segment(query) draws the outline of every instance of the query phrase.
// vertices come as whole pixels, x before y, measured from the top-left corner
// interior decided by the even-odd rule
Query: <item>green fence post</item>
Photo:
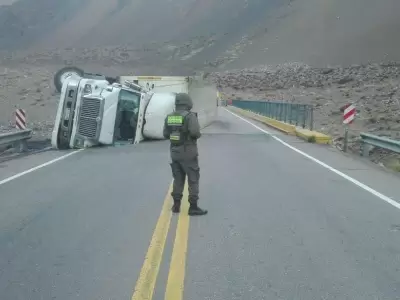
[[[273,102],[270,102],[270,117],[273,118],[274,118],[274,107]]]
[[[284,103],[284,122],[287,123],[287,116],[288,118],[287,111],[288,107],[287,103]]]
[[[268,102],[267,109],[268,107],[267,116],[270,117],[271,117],[272,110],[271,106],[271,102],[269,100]]]
[[[280,122],[281,118],[281,103],[279,103],[277,104],[278,110],[278,114],[277,118]]]
[[[314,107],[312,105],[310,108],[310,129],[312,132],[313,128],[314,117],[313,115],[314,111]]]
[[[269,115],[268,115],[271,119],[273,115],[273,113],[272,115],[273,111],[272,104],[269,100]]]

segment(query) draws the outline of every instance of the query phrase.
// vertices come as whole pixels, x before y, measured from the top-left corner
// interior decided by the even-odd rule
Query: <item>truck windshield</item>
[[[138,110],[139,110],[140,98],[140,94],[135,93],[127,90],[122,89],[119,94],[118,107],[116,122],[116,129],[115,136],[116,140],[127,140],[134,139],[136,130]]]

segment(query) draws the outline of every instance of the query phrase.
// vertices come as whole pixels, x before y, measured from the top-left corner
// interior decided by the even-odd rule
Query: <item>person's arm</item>
[[[196,140],[201,137],[199,121],[198,122],[197,114],[193,113],[191,113],[187,116],[188,120],[188,128],[189,134],[192,139],[196,139]]]
[[[163,134],[163,135],[165,139],[169,139],[170,135],[169,128],[167,125],[167,118],[169,117],[166,117],[164,121]]]

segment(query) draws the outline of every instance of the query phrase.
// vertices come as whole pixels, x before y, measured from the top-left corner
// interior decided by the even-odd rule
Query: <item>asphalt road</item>
[[[46,153],[0,165],[0,298],[5,300],[78,299],[137,299],[171,300],[230,299],[400,299],[400,205],[394,201],[400,197],[399,177],[383,171],[372,165],[341,154],[327,147],[308,144],[267,129],[271,134],[267,134],[221,108],[218,121],[204,131],[200,141],[201,193],[200,205],[210,210],[207,216],[189,218],[186,213],[187,204],[179,216],[170,216],[170,200],[167,196],[171,181],[167,141],[151,142],[133,146],[85,150],[62,157],[65,153]],[[36,167],[53,159],[59,160],[42,167]],[[25,167],[26,174],[19,176]]]

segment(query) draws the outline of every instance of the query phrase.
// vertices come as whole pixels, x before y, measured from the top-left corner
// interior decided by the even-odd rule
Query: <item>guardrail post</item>
[[[271,102],[271,118],[274,118],[275,120],[276,116],[276,110],[275,103],[273,102]]]
[[[14,142],[13,148],[17,150],[17,152],[25,152],[29,149],[28,148],[27,140],[19,140],[21,141]]]
[[[281,105],[281,121],[285,121],[285,103],[282,102]]]
[[[284,122],[288,123],[286,122],[288,122],[288,104],[286,103],[284,103]]]
[[[274,114],[274,104],[273,102],[269,102],[269,117],[272,118],[273,118]]]
[[[313,131],[314,113],[313,115],[314,111],[314,107],[312,105],[308,108],[310,108],[310,130]]]
[[[277,118],[280,122],[282,119],[281,117],[282,113],[282,108],[281,103],[278,103],[278,117]]]
[[[369,155],[369,148],[370,148],[368,144],[363,141],[361,141],[360,146],[360,152],[361,156],[366,157],[370,156]]]
[[[276,105],[276,110],[275,119],[278,120],[279,120],[280,107],[278,102],[277,104],[276,102],[275,107]]]
[[[283,107],[282,103],[279,103],[279,120],[282,121],[283,117]]]
[[[348,128],[349,127],[345,126],[344,142],[343,151],[346,152],[347,152],[348,148]]]
[[[266,116],[266,100],[265,100],[262,102],[263,106],[263,115]]]

